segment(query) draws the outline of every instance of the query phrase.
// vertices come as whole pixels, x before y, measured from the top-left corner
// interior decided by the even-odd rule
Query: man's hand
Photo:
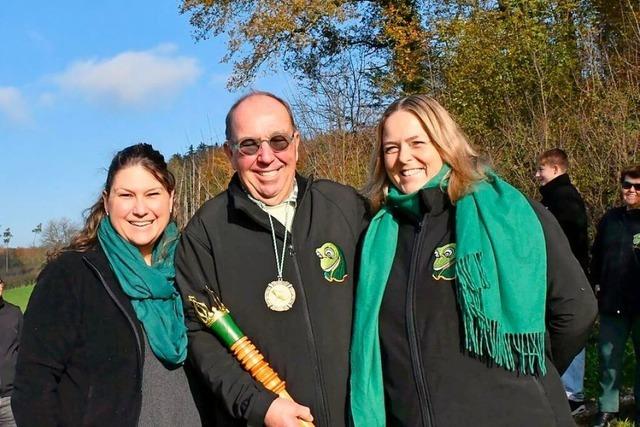
[[[312,422],[313,418],[308,407],[303,406],[291,401],[278,397],[271,404],[266,414],[264,422],[266,427],[300,427],[300,419],[307,421]]]

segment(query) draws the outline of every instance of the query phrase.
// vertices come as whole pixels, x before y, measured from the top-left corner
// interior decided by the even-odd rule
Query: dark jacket
[[[583,271],[570,252],[567,240],[552,215],[538,203],[531,203],[541,222],[546,240],[547,255],[546,358],[547,374],[543,376],[520,375],[470,355],[464,350],[463,331],[456,296],[455,281],[442,277],[434,270],[435,250],[455,241],[455,210],[447,196],[437,189],[421,191],[424,215],[421,219],[399,216],[398,246],[383,299],[379,320],[382,363],[388,426],[526,426],[545,427],[573,425],[560,376],[583,345],[596,315],[595,300]]]
[[[573,254],[578,260],[584,271],[588,272],[589,262],[588,255],[589,251],[588,228],[588,219],[585,204],[579,192],[571,182],[568,174],[562,174],[549,182],[545,185],[541,186],[539,190],[542,196],[541,203],[555,216],[568,240]]]
[[[598,296],[600,313],[609,314],[626,314],[635,315],[640,314],[640,245],[633,247],[633,237],[640,234],[640,209],[628,210],[624,207],[617,207],[606,212],[598,226],[592,252],[591,274],[593,282],[600,285],[600,291]]]
[[[270,311],[265,302],[265,288],[277,275],[274,247],[268,215],[247,197],[235,175],[226,191],[207,202],[190,221],[183,234],[176,256],[177,283],[185,300],[189,294],[204,302],[209,301],[202,288],[206,283],[217,292],[239,326],[262,352],[270,364],[286,383],[287,389],[296,402],[310,407],[317,427],[342,426],[346,425],[346,411],[350,339],[354,288],[356,247],[366,223],[366,203],[352,188],[324,180],[313,181],[297,175],[298,191],[297,207],[285,254],[283,278],[295,287],[296,298],[291,310],[280,312]],[[262,425],[266,411],[276,396],[254,381],[210,331],[203,329],[190,306],[186,306],[189,331],[190,357],[217,398],[214,417],[219,426],[247,425]],[[330,281],[325,278],[316,250],[329,241],[342,249],[347,274],[342,282]],[[274,219],[279,254],[283,245],[284,227]]]
[[[136,426],[141,406],[141,383],[144,346],[141,328],[128,298],[121,289],[104,253],[100,248],[86,252],[66,252],[47,265],[38,279],[25,314],[23,336],[18,361],[12,407],[17,424],[24,427],[63,426],[113,426],[116,421],[119,426]]]
[[[13,388],[15,369],[19,346],[19,341],[22,325],[22,314],[19,307],[5,301],[4,298],[0,297],[0,397],[5,397],[11,395]]]

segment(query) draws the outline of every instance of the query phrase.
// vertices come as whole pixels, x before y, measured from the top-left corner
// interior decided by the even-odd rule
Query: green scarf
[[[176,224],[172,222],[167,226],[161,238],[154,247],[151,266],[147,265],[138,248],[123,239],[114,229],[109,219],[105,217],[101,221],[98,231],[98,239],[123,290],[129,297],[137,317],[143,326],[150,346],[157,358],[167,365],[179,365],[184,362],[187,352],[187,339],[183,308],[181,298],[174,285],[175,273],[173,259],[179,236]]]
[[[544,346],[546,282],[546,246],[540,222],[527,200],[520,192],[493,173],[488,171],[488,179],[477,183],[472,192],[457,201],[455,222],[457,243],[455,269],[456,273],[457,299],[464,327],[464,342],[466,350],[479,357],[488,357],[496,365],[525,374],[546,373]],[[420,215],[420,202],[418,193],[404,195],[392,186],[389,191],[387,202],[372,220],[364,239],[357,290],[351,356],[351,407],[354,425],[358,427],[384,426],[386,422],[379,336],[379,312],[385,288],[395,255],[398,235],[398,223],[392,209],[400,209]],[[450,167],[445,164],[436,176],[422,188],[439,187],[446,192]]]

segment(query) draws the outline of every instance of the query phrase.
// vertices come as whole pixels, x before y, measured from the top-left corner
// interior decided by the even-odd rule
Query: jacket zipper
[[[423,222],[418,222],[417,231],[414,237],[414,242],[413,247],[405,310],[409,343],[412,361],[412,368],[414,379],[416,383],[419,401],[424,404],[419,405],[424,427],[429,427],[433,425],[433,419],[430,396],[427,382],[422,364],[419,345],[417,337],[415,313],[414,308],[416,273],[418,263],[422,250],[422,236],[424,232]]]
[[[97,275],[102,285],[116,305],[124,315],[130,325],[136,339],[137,345],[137,365],[139,374],[138,377],[138,386],[141,392],[142,386],[141,377],[142,379],[142,353],[141,340],[136,328],[134,321],[118,300],[104,279],[98,268],[85,257],[83,257],[84,260]],[[136,425],[138,424],[141,411],[141,405],[139,405],[136,417]]]
[[[289,248],[289,252],[293,261],[298,282],[300,285],[300,295],[304,303],[305,307],[304,311],[308,334],[315,359],[314,373],[316,377],[316,387],[321,399],[321,409],[328,426],[332,425],[326,401],[326,391],[320,364],[320,358],[318,354],[315,338],[311,321],[308,302],[304,289],[301,272],[300,271],[296,256],[296,252],[294,247],[293,234],[292,234]]]

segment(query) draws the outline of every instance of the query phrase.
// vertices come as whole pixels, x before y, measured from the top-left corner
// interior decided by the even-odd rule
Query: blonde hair
[[[384,125],[389,116],[398,111],[410,112],[418,119],[444,162],[450,165],[451,169],[447,191],[451,202],[455,204],[461,197],[470,192],[473,184],[478,181],[487,178],[480,160],[479,155],[470,144],[462,131],[446,110],[434,99],[426,95],[411,95],[395,101],[384,112],[378,124],[371,161],[369,179],[362,192],[371,200],[374,211],[379,210],[384,203],[390,182],[384,164],[384,154],[382,148],[382,141]]]

